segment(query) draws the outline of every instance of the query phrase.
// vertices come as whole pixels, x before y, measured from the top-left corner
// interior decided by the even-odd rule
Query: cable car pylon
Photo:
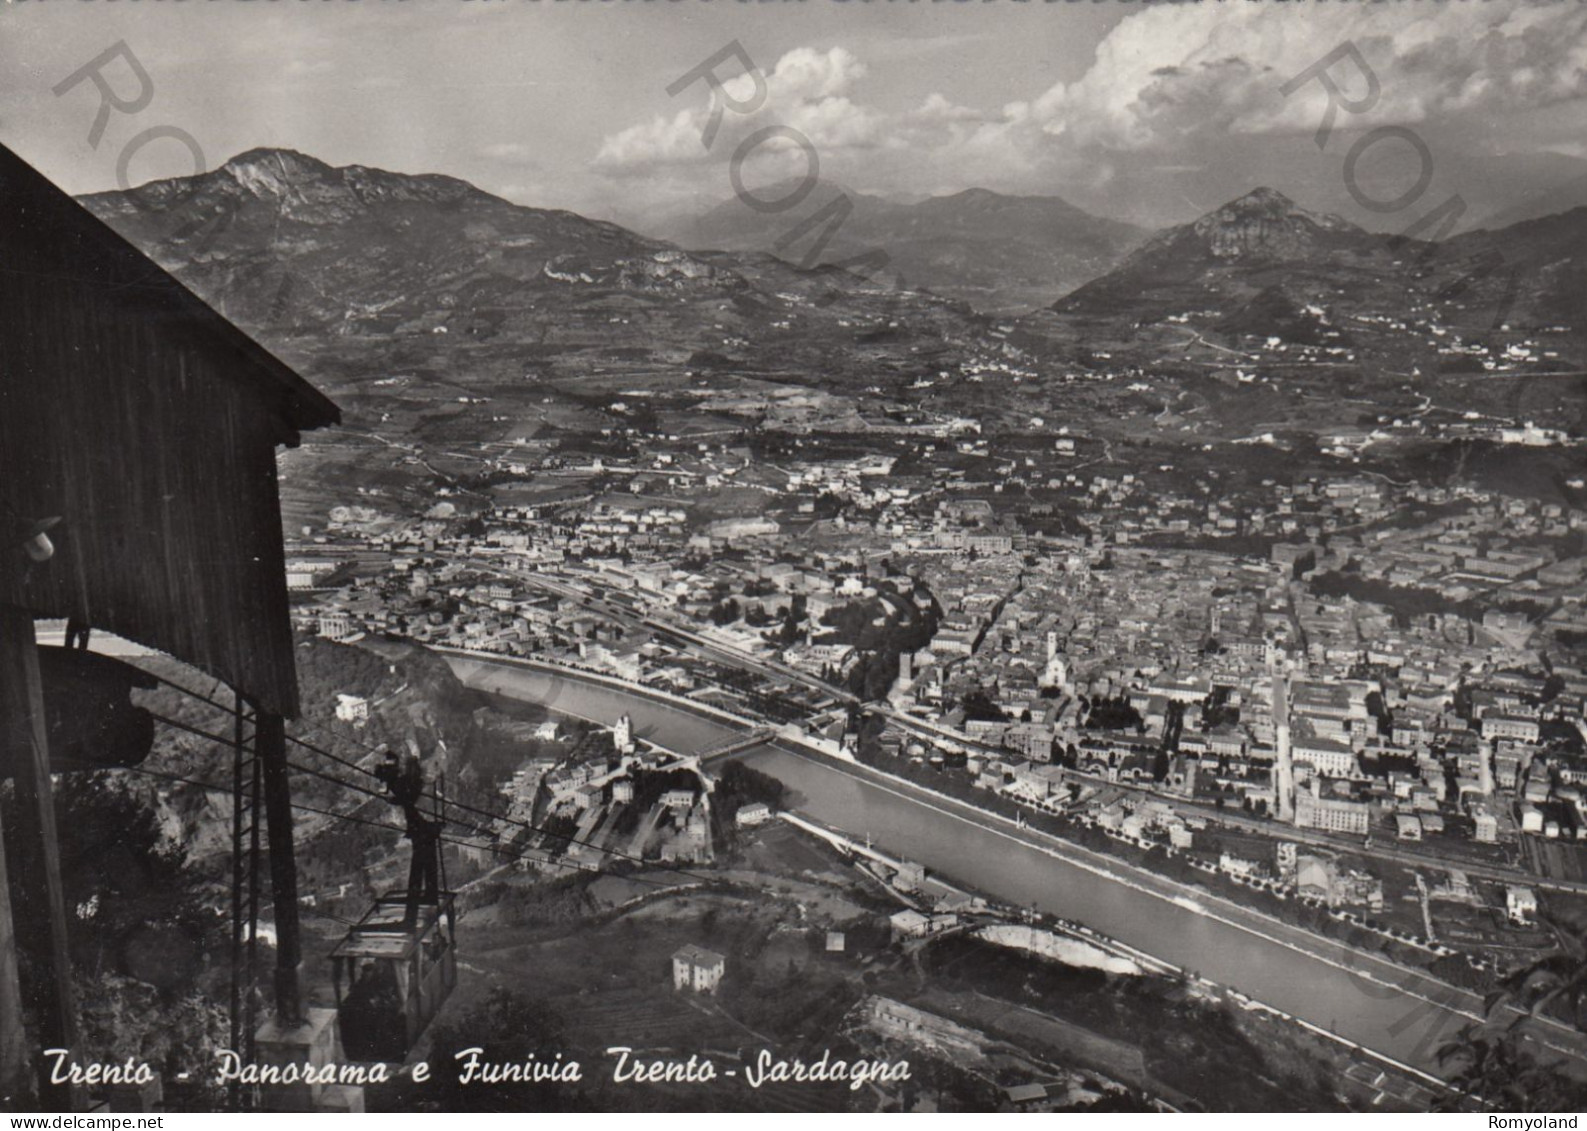
[[[231,856],[229,873],[231,927],[230,950],[231,977],[229,1011],[230,1047],[249,1062],[255,1057],[254,1040],[259,1020],[257,995],[261,852],[260,836],[263,813],[261,763],[255,748],[256,714],[241,694],[234,691]],[[234,1082],[227,1091],[230,1110],[252,1109],[258,1103],[255,1091]]]

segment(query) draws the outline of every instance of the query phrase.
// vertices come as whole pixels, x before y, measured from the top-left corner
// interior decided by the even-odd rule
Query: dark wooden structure
[[[16,514],[29,519],[59,515],[65,520],[51,534],[58,551],[47,569],[0,572],[0,602],[24,607],[40,617],[71,617],[178,657],[247,692],[264,709],[292,718],[297,712],[274,447],[297,444],[300,432],[339,421],[334,404],[11,152],[0,150],[0,414],[0,492]]]
[[[301,432],[340,421],[334,404],[10,151],[0,149],[0,436],[0,760],[15,768],[23,827],[5,830],[3,862],[19,877],[23,901],[12,909],[17,928],[47,930],[55,970],[36,992],[45,1041],[70,1047],[72,1009],[49,777],[50,761],[33,618],[63,617],[161,650],[226,682],[256,716],[278,921],[278,1008],[296,1012],[296,903],[282,718],[297,715],[298,702],[286,589],[275,448],[298,443]],[[15,966],[0,952],[0,1046],[0,1090],[13,1086],[19,1031]],[[22,541],[38,520],[55,516],[53,558],[33,560]],[[4,951],[13,923],[0,921],[0,951]],[[45,1087],[44,1102],[59,1107],[64,1100]]]

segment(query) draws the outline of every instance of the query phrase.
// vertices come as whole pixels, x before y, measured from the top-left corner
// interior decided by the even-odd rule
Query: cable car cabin
[[[454,892],[441,892],[436,902],[420,903],[411,921],[407,893],[398,891],[382,896],[332,953],[333,975],[343,1050],[354,1061],[404,1062],[456,984]]]

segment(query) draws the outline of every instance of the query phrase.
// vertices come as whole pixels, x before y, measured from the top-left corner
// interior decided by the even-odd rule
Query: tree
[[[1587,1030],[1587,932],[1575,930],[1543,914],[1542,919],[1554,933],[1556,945],[1551,952],[1509,974],[1485,1001],[1485,1021],[1462,1028],[1458,1038],[1438,1049],[1439,1063],[1458,1066],[1451,1082],[1486,1109],[1544,1112],[1578,1110],[1587,1105],[1587,1089],[1558,1072],[1559,1064],[1543,1064],[1525,1044],[1524,1021],[1546,1014],[1560,1015],[1579,1031]]]
[[[776,634],[776,641],[786,648],[796,642],[800,635],[800,617],[796,615],[794,609],[789,609],[785,615],[783,622]]]
[[[739,805],[756,801],[762,802],[774,809],[783,807],[786,791],[784,784],[777,778],[748,766],[736,758],[723,763],[714,791],[715,807],[728,811],[735,811]]]
[[[886,662],[886,657],[880,655],[870,657],[865,676],[863,697],[868,700],[880,700],[886,696],[893,683],[897,669],[896,659],[890,664]]]
[[[1555,944],[1551,951],[1509,975],[1486,1004],[1489,1014],[1502,1005],[1525,1010],[1534,1017],[1549,1011],[1562,1015],[1567,1022],[1579,1030],[1587,1031],[1587,932],[1577,931],[1543,913],[1540,917],[1554,935]]]
[[[69,940],[79,1008],[79,1060],[114,1063],[131,1056],[172,1073],[212,1059],[224,1042],[225,1015],[215,1004],[223,987],[207,956],[219,940],[218,921],[201,906],[198,881],[186,871],[185,852],[165,835],[151,803],[130,789],[122,774],[62,774],[54,794],[57,825],[73,834],[61,839],[60,867],[67,911],[72,918]],[[42,956],[32,949],[38,937],[30,933],[19,939],[19,971],[24,984],[41,975]],[[5,823],[14,820],[15,794],[4,794]]]
[[[965,696],[962,704],[968,719],[997,722],[1007,721],[1007,715],[999,706],[992,701],[984,690],[978,689]]]
[[[1436,1055],[1440,1067],[1457,1067],[1449,1082],[1457,1089],[1457,1097],[1447,1098],[1444,1107],[1459,1108],[1458,1096],[1475,1100],[1483,1109],[1535,1113],[1578,1111],[1587,1100],[1587,1090],[1561,1075],[1554,1064],[1543,1064],[1525,1047],[1522,1035],[1512,1026],[1496,1030],[1487,1022],[1464,1027],[1457,1039],[1440,1047]]]

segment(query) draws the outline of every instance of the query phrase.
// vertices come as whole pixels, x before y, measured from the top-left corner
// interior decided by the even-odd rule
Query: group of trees
[[[736,815],[740,808],[751,803],[760,802],[775,810],[783,808],[786,794],[786,787],[779,779],[748,766],[735,758],[723,763],[712,793],[713,840],[718,848],[725,848],[733,843],[737,836]]]
[[[735,758],[725,762],[721,768],[713,793],[714,803],[720,808],[736,810],[741,805],[760,801],[775,810],[783,807],[787,788],[780,779],[753,768]]]
[[[1138,733],[1144,733],[1145,723],[1139,711],[1132,705],[1127,697],[1122,695],[1111,698],[1099,698],[1087,701],[1082,698],[1082,707],[1086,709],[1085,726],[1094,729],[1121,730],[1134,730]]]
[[[1577,1076],[1565,1074],[1559,1061],[1545,1058],[1527,1038],[1526,1020],[1547,1015],[1587,1032],[1587,931],[1544,914],[1543,921],[1554,934],[1555,945],[1549,952],[1511,972],[1484,1001],[1485,1020],[1465,1027],[1455,1039],[1438,1049],[1438,1062],[1451,1071],[1450,1080],[1459,1093],[1448,1105],[1454,1108],[1469,1100],[1486,1110],[1546,1113],[1578,1111],[1587,1106],[1587,1088]]]
[[[898,675],[901,655],[927,647],[937,632],[941,611],[925,586],[913,581],[907,595],[900,591],[899,580],[877,579],[872,582],[879,596],[829,609],[822,622],[839,642],[851,644],[861,654],[843,680],[847,691],[865,700],[884,699]]]
[[[588,890],[595,877],[594,873],[580,872],[527,885],[520,882],[490,881],[481,900],[482,905],[497,907],[503,922],[532,927],[569,926],[580,922],[590,914],[594,907]]]
[[[961,704],[968,720],[998,722],[1008,721],[1008,716],[990,697],[986,691],[978,688],[965,696]]]
[[[871,701],[883,699],[891,688],[898,672],[896,652],[890,659],[882,653],[869,653],[861,656],[850,669],[843,682],[846,690],[859,698]]]
[[[1407,629],[1414,618],[1452,614],[1477,622],[1489,608],[1523,615],[1535,621],[1548,614],[1551,606],[1523,598],[1492,600],[1474,598],[1455,600],[1434,589],[1394,585],[1385,580],[1366,577],[1357,572],[1347,570],[1316,573],[1310,579],[1310,592],[1321,597],[1350,597],[1359,601],[1384,606],[1392,612],[1398,627]]]
[[[203,904],[203,877],[190,869],[183,848],[165,835],[155,812],[152,791],[117,773],[61,774],[54,789],[57,827],[72,833],[60,838],[60,869],[67,913],[71,920],[69,957],[79,1012],[78,1062],[122,1063],[131,1055],[171,1077],[196,1065],[214,1063],[215,1050],[225,1045],[226,1014],[213,1003],[224,1000],[227,968],[213,964],[212,955],[224,945],[222,922]],[[46,919],[34,915],[17,934],[19,973],[23,986],[38,985],[45,975]],[[0,789],[0,823],[15,828],[18,817],[15,792]],[[22,874],[14,861],[10,874],[12,907],[29,907],[18,885]]]

